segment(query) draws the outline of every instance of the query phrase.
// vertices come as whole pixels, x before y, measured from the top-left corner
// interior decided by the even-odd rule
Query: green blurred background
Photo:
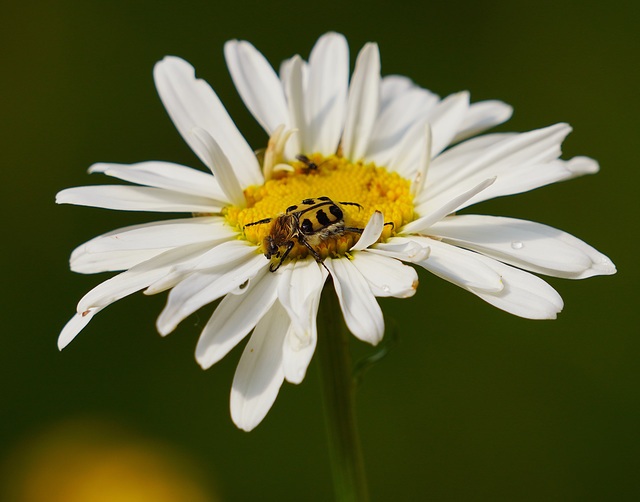
[[[564,157],[586,155],[599,159],[602,173],[517,196],[490,201],[468,211],[517,217],[543,222],[575,234],[613,258],[619,275],[578,281],[549,280],[565,299],[565,310],[555,322],[535,322],[512,317],[426,272],[414,299],[381,301],[385,314],[398,321],[399,346],[366,376],[358,395],[359,418],[372,500],[501,501],[640,501],[640,381],[637,285],[638,99],[638,2],[470,2],[203,2],[133,1],[87,2],[64,0],[57,2],[3,2],[0,33],[3,68],[0,84],[0,155],[4,212],[2,314],[4,321],[0,345],[0,477],[7,502],[54,500],[66,475],[82,481],[93,460],[111,457],[137,481],[150,469],[152,481],[194,488],[168,500],[331,500],[330,479],[316,366],[300,386],[285,384],[265,421],[250,434],[238,431],[229,418],[228,397],[239,348],[205,373],[196,364],[192,353],[211,306],[186,320],[171,336],[161,340],[153,325],[166,297],[133,296],[108,308],[61,354],[56,347],[57,336],[83,294],[106,277],[73,275],[68,269],[68,255],[80,242],[117,227],[154,219],[158,216],[54,205],[54,193],[66,187],[105,182],[84,172],[92,162],[166,160],[202,168],[175,130],[155,93],[152,65],[167,54],[183,56],[212,84],[252,146],[263,147],[267,138],[237,97],[221,55],[224,40],[243,37],[256,45],[274,65],[297,52],[306,58],[317,36],[331,29],[347,35],[353,57],[366,41],[380,43],[383,74],[402,73],[441,95],[469,88],[473,101],[496,98],[515,106],[514,117],[498,130],[524,131],[567,120],[576,130],[564,143]],[[121,444],[156,460],[127,463],[126,454],[111,454]],[[106,485],[122,482],[122,474],[106,468]],[[151,488],[133,500],[160,500]],[[24,494],[41,484],[49,497]],[[372,349],[354,341],[355,354],[368,354]]]

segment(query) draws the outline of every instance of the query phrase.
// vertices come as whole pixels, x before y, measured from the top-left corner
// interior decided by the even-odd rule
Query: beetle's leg
[[[310,245],[308,243],[304,238],[299,238],[298,236],[298,241],[306,247],[308,248],[308,249],[312,254],[313,255],[317,262],[321,262],[323,260],[321,258],[315,249]]]
[[[274,269],[273,265],[272,263],[269,267],[269,272],[274,272],[281,266],[283,262],[286,258],[295,244],[294,241],[289,241],[286,251],[283,254],[280,260]]]
[[[306,247],[307,247],[314,257],[316,261],[322,265],[327,271],[329,274],[330,272],[329,270],[323,262],[322,259],[314,248],[308,244],[305,239],[302,239],[298,238],[298,241],[304,245]]]

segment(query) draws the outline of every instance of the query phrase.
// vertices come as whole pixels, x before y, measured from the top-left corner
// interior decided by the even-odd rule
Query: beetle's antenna
[[[249,226],[251,226],[259,224],[269,223],[274,218],[268,218],[266,219],[265,219],[254,222],[249,223],[245,225],[245,228]]]

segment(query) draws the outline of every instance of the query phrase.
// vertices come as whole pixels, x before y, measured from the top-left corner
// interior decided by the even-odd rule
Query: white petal
[[[303,68],[304,64],[300,56],[294,56],[291,60],[287,73],[287,77],[283,84],[284,84],[288,105],[291,128],[297,130],[297,134],[292,136],[291,141],[295,142],[295,146],[286,145],[292,150],[294,156],[300,152],[314,152],[307,145],[310,136],[305,115],[304,82]]]
[[[587,174],[596,174],[599,170],[599,165],[597,161],[588,157],[580,156],[576,156],[566,162],[566,166],[572,174],[572,177],[578,177]]]
[[[476,186],[469,190],[444,203],[441,207],[435,208],[430,212],[423,216],[405,225],[400,231],[404,234],[419,233],[423,233],[429,229],[432,225],[446,216],[454,212],[464,205],[467,201],[493,184],[495,180],[495,178],[485,180]]]
[[[463,140],[481,133],[495,126],[508,121],[511,117],[514,109],[509,105],[503,102],[495,100],[488,100],[471,104],[457,134],[452,141],[454,143]]]
[[[434,188],[447,181],[448,177],[454,175],[460,170],[465,169],[467,165],[475,161],[486,153],[492,147],[507,139],[517,137],[518,133],[494,133],[472,138],[456,145],[448,149],[433,160],[427,178],[430,192],[418,194],[418,200],[422,201],[426,200],[425,195],[430,195]]]
[[[430,247],[421,241],[417,241],[410,237],[393,237],[383,243],[376,244],[367,250],[368,252],[375,253],[394,258],[407,262],[419,262],[427,259],[430,253]]]
[[[170,250],[137,265],[101,283],[86,294],[78,303],[77,312],[81,313],[93,308],[102,308],[120,299],[146,287],[166,274],[177,264],[202,254],[208,247],[208,243],[198,243]]]
[[[126,270],[152,258],[172,248],[157,248],[159,249],[139,250],[111,251],[95,253],[79,253],[71,258],[70,263],[70,268],[73,272],[85,274],[91,274],[110,271],[117,271]]]
[[[472,157],[468,154],[474,149],[465,146],[465,142],[445,153],[432,161],[423,193],[425,197],[417,197],[418,204],[425,202],[430,207],[438,206],[463,190],[488,177],[498,176],[498,181],[491,191],[469,201],[468,205],[480,201],[482,197],[497,196],[501,194],[516,193],[572,176],[563,166],[563,161],[556,160],[561,153],[560,146],[562,141],[571,130],[567,124],[558,124],[543,129],[515,135],[491,135],[487,148],[474,150],[478,153]],[[462,152],[464,164],[456,158],[459,148]],[[470,140],[473,145],[485,145],[482,141]],[[495,138],[501,139],[496,143]]]
[[[438,101],[437,95],[413,85],[409,90],[395,97],[386,106],[382,105],[366,152],[367,159],[373,161],[378,165],[391,166],[392,170],[397,165],[402,163],[402,159],[409,155],[407,149],[412,150],[414,139],[414,133],[408,134],[415,129],[423,131],[428,118],[428,114]]]
[[[392,151],[393,155],[384,163],[388,169],[398,172],[401,176],[412,180],[419,174],[421,170],[426,171],[425,165],[452,141],[452,136],[459,127],[468,109],[469,96],[466,91],[449,96],[439,103],[434,94],[428,94],[430,100],[423,105],[425,109],[417,108],[420,113],[400,140],[396,144]],[[425,125],[429,128],[429,132],[425,135]],[[416,189],[415,193],[419,193]]]
[[[289,315],[296,333],[301,340],[306,340],[315,322],[315,317],[311,311],[312,298],[321,290],[327,273],[311,258],[295,261],[283,268],[281,281],[279,282],[278,299]]]
[[[224,203],[230,201],[225,196],[216,179],[209,174],[184,166],[167,162],[149,161],[129,165],[109,163],[95,163],[89,169],[89,174],[97,172],[133,183],[169,190],[212,199]]]
[[[416,167],[416,173],[412,176],[411,193],[414,194],[419,194],[422,190],[426,181],[427,176],[432,157],[432,134],[430,125],[426,124],[424,132],[424,140],[420,157]]]
[[[216,201],[197,196],[190,196],[182,193],[169,191],[157,188],[132,186],[112,185],[97,185],[93,186],[76,187],[63,190],[56,195],[56,204],[69,204],[118,210],[164,212],[187,212],[218,213],[223,207]]]
[[[479,291],[472,289],[470,291],[497,308],[517,316],[532,319],[555,319],[563,307],[563,302],[561,297],[551,286],[541,279],[531,274],[491,259],[491,258],[482,257],[486,264],[492,268],[501,276],[504,287],[500,292],[495,293]]]
[[[289,79],[289,73],[291,70],[291,66],[294,58],[299,56],[297,55],[289,59],[285,59],[281,62],[278,74],[281,82],[284,87],[284,83]]]
[[[126,269],[172,248],[202,242],[209,242],[212,247],[217,243],[233,238],[236,234],[229,226],[224,224],[224,219],[219,217],[198,217],[149,223],[121,228],[94,238],[76,248],[72,253],[70,259],[70,266],[73,271],[83,273],[93,273],[105,271]]]
[[[324,157],[336,153],[344,125],[345,116],[349,73],[349,51],[346,39],[343,35],[331,32],[320,37],[311,52],[309,60],[309,74],[305,105],[308,131],[306,138],[308,151],[321,153]]]
[[[230,263],[240,260],[244,261],[255,256],[263,256],[258,247],[242,239],[237,239],[221,243],[200,256],[195,261],[184,264],[191,270],[201,270],[210,269],[216,267],[222,267],[227,268]]]
[[[59,335],[57,344],[59,349],[60,350],[64,349],[90,321],[94,315],[102,309],[100,308],[93,308],[81,313],[76,313],[66,324]]]
[[[289,129],[290,127],[287,106],[284,93],[279,79],[272,67],[260,52],[249,42],[232,40],[227,42],[224,47],[224,55],[234,84],[246,106],[255,118],[270,136],[282,123]]]
[[[394,148],[393,151],[393,157],[388,160],[385,164],[388,170],[396,172],[406,179],[412,179],[416,174],[421,156],[426,147],[425,142],[426,138],[424,128],[426,120],[415,122]]]
[[[334,285],[346,323],[350,331],[359,339],[375,345],[382,339],[384,332],[384,321],[382,312],[375,298],[367,281],[348,258],[340,258],[338,259],[326,259],[324,263],[330,271],[333,278]]]
[[[398,75],[388,75],[381,78],[381,111],[391,104],[394,99],[415,87],[416,87],[412,80],[406,76]]]
[[[430,258],[419,264],[433,273],[471,292],[496,307],[518,316],[533,319],[554,319],[563,306],[562,299],[554,289],[545,282],[537,277],[499,262],[486,256],[432,240],[430,240],[432,251]],[[488,288],[496,277],[500,282],[500,288]]]
[[[256,247],[243,240],[232,240],[218,244],[212,243],[209,250],[201,254],[174,266],[166,275],[149,285],[143,294],[153,295],[174,287],[196,271],[205,271],[210,280],[204,282],[205,286],[215,279],[225,275],[231,269],[235,266],[250,259],[256,255]],[[262,260],[263,266],[266,261]]]
[[[497,182],[484,193],[478,195],[468,201],[464,207],[494,198],[529,191],[556,182],[565,181],[584,174],[588,174],[594,171],[573,171],[574,167],[582,168],[588,165],[593,166],[593,163],[587,164],[582,157],[575,163],[573,158],[567,161],[558,159],[543,164],[524,166],[519,167],[498,175]]]
[[[538,273],[559,277],[579,279],[599,275],[609,275],[615,273],[616,269],[611,260],[587,244],[566,232],[534,222],[509,218],[475,215],[451,216],[433,226],[431,230],[432,234],[438,236],[455,245],[474,250],[501,261]]]
[[[367,281],[372,293],[378,297],[387,297],[408,298],[415,294],[418,284],[418,277],[414,268],[404,265],[399,261],[395,259],[368,252],[361,252],[354,255],[353,260],[353,264]]]
[[[298,384],[303,380],[308,366],[315,349],[317,338],[317,330],[316,319],[321,293],[326,279],[328,275],[323,267],[319,266],[313,259],[307,259],[297,261],[284,269],[278,292],[278,297],[280,302],[286,310],[291,320],[291,328],[287,334],[283,348],[283,365],[286,379],[290,382]]]
[[[166,109],[179,132],[194,151],[202,159],[202,154],[190,133],[194,127],[199,127],[207,131],[220,146],[232,165],[243,188],[264,182],[257,159],[251,148],[237,128],[212,88],[203,80],[195,78],[195,70],[189,63],[177,57],[167,56],[154,67],[154,77],[157,90]]]
[[[218,181],[222,190],[229,201],[236,206],[243,207],[246,205],[246,200],[240,183],[234,172],[229,160],[215,140],[203,129],[196,127],[190,133],[196,138],[195,143],[199,144],[203,162],[208,166]]]
[[[418,86],[408,77],[396,75],[389,75],[382,77],[380,87],[380,117],[385,113],[387,109],[392,107],[397,108],[397,113],[402,111],[401,103],[406,102],[408,96],[412,97],[409,102],[417,109],[411,112],[405,111],[405,113],[412,113],[414,118],[411,120],[416,120],[423,115],[427,115],[440,101],[440,97],[431,91]]]
[[[365,249],[377,242],[384,228],[384,216],[381,212],[376,210],[372,215],[364,230],[356,244],[349,251],[360,251]]]
[[[196,348],[196,360],[205,369],[209,368],[223,357],[243,338],[248,334],[271,307],[277,298],[277,288],[280,274],[267,272],[266,266],[248,285],[246,293],[239,295],[227,295],[220,303],[202,332]]]
[[[86,242],[74,250],[72,254],[72,261],[76,255],[87,253],[94,253],[110,251],[149,249],[176,247],[199,242],[225,240],[237,235],[225,222],[224,218],[215,216],[209,217],[201,217],[167,220],[123,227],[101,235]]]
[[[379,109],[380,94],[380,58],[378,46],[374,43],[367,43],[358,55],[349,90],[345,128],[342,140],[343,156],[354,162],[364,158]]]
[[[468,290],[491,292],[499,292],[504,288],[500,275],[491,267],[486,264],[487,258],[480,255],[436,240],[423,237],[411,237],[417,241],[429,246],[431,250],[428,259],[416,263],[434,274]]]
[[[550,184],[575,178],[583,175],[597,173],[600,168],[596,160],[587,157],[579,156],[567,160],[557,159],[538,164],[503,165],[500,169],[493,168],[492,172],[499,172],[497,181],[493,186],[468,201],[463,207],[466,207],[488,199],[525,192]],[[483,174],[480,174],[469,177],[473,179]]]
[[[277,301],[258,323],[241,356],[233,381],[230,400],[230,408],[232,420],[242,430],[249,431],[256,427],[265,417],[275,400],[284,378],[284,372],[282,366],[282,349],[284,337],[288,328],[288,317]]]
[[[439,103],[429,115],[429,123],[431,127],[433,135],[432,142],[432,155],[435,157],[451,143],[461,127],[467,114],[469,106],[469,94],[466,90],[459,93],[448,96]]]
[[[239,287],[249,280],[255,277],[259,272],[265,268],[267,261],[263,255],[250,254],[231,261],[222,266],[193,273],[175,285],[169,294],[167,304],[157,320],[157,328],[159,333],[164,336],[173,331],[181,321],[202,307],[227,294]],[[162,289],[162,285],[156,285],[157,289]]]

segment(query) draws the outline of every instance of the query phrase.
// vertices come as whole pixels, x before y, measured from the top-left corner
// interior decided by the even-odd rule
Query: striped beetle
[[[345,226],[343,210],[327,196],[322,197],[305,199],[298,204],[288,207],[285,212],[273,218],[269,218],[246,224],[249,226],[273,222],[269,233],[264,240],[265,256],[270,259],[273,257],[281,259],[276,263],[272,263],[268,269],[274,273],[282,264],[294,246],[296,240],[307,248],[318,262],[322,263],[321,257],[314,248],[326,239],[342,235],[346,232],[362,233],[364,229]],[[339,204],[356,206],[362,210],[361,204],[351,202],[339,202]]]

